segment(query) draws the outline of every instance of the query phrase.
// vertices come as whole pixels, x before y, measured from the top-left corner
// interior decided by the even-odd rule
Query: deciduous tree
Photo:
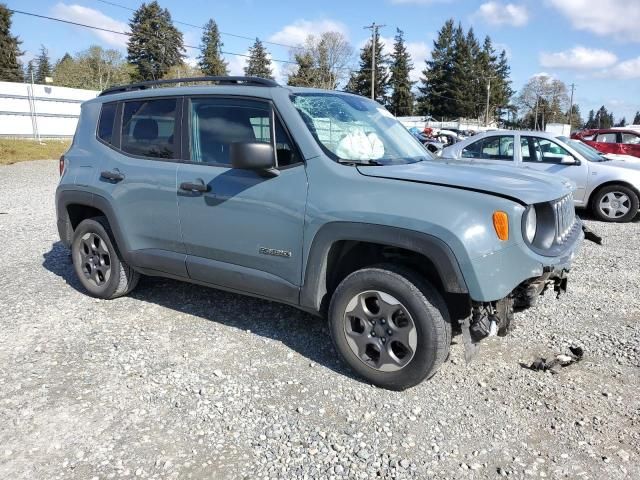
[[[56,64],[53,74],[54,84],[61,86],[98,90],[102,90],[114,85],[128,83],[135,74],[134,67],[128,64],[120,52],[113,49],[104,49],[96,44],[72,57],[67,54]]]
[[[290,73],[288,80],[289,85],[312,87],[333,90],[347,77],[347,69],[353,55],[353,49],[342,33],[333,31],[327,31],[318,36],[310,34],[306,39],[304,44],[292,50],[291,54],[297,65]]]

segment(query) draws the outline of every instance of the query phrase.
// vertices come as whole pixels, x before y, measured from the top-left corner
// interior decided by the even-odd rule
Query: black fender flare
[[[112,232],[115,238],[116,246],[126,263],[130,263],[130,258],[128,244],[125,237],[122,233],[117,221],[117,217],[111,205],[107,199],[90,191],[74,189],[61,189],[59,188],[56,193],[56,201],[57,223],[61,241],[65,246],[70,247],[73,231],[68,212],[68,205],[80,205],[94,208],[101,211],[107,219]]]
[[[415,252],[424,256],[432,262],[436,269],[446,292],[450,293],[465,294],[469,292],[458,262],[451,248],[439,238],[426,233],[396,227],[373,224],[353,222],[331,222],[321,227],[314,237],[309,252],[304,273],[304,279],[300,294],[300,307],[320,312],[322,299],[327,292],[326,281],[328,255],[331,248],[337,241],[358,241],[374,243],[401,248]]]

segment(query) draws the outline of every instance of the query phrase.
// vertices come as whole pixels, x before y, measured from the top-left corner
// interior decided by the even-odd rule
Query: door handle
[[[125,178],[124,174],[120,173],[117,169],[112,171],[102,171],[100,175],[101,178],[111,181],[116,183],[121,181]]]
[[[210,191],[210,186],[203,183],[205,182],[184,182],[180,184],[180,189],[185,191],[192,192],[205,193]]]

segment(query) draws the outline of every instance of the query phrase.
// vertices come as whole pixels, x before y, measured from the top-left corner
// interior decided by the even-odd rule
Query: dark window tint
[[[126,102],[123,109],[121,149],[128,153],[142,156],[160,158],[175,158],[175,125],[176,99],[155,99],[157,100],[136,101]]]
[[[513,146],[514,136],[492,136],[480,140],[463,149],[462,157],[467,158],[472,158],[488,160],[495,160],[514,161],[514,150]]]
[[[113,129],[117,103],[107,103],[102,105],[100,117],[98,125],[98,137],[107,143],[112,144],[113,136]]]
[[[232,143],[241,142],[257,142],[272,143],[271,111],[268,104],[257,101],[204,98],[191,99],[190,108],[191,136],[191,162],[230,165],[229,148]],[[279,166],[287,165],[298,161],[289,139],[278,120],[275,125],[276,137],[276,147]]]
[[[522,161],[525,162],[536,163],[534,162],[557,164],[561,163],[563,157],[571,155],[564,147],[546,138],[534,137],[521,137],[521,143]]]

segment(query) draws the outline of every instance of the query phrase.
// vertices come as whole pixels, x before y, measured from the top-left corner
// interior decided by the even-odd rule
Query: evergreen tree
[[[256,40],[249,51],[249,59],[247,65],[244,69],[245,75],[259,77],[269,79],[273,79],[271,63],[268,53],[262,42],[257,37]]]
[[[31,82],[35,77],[35,73],[36,67],[34,60],[33,59],[28,61],[25,69],[24,78],[25,78],[27,82]]]
[[[58,66],[64,62],[68,61],[73,60],[72,56],[67,52],[57,61],[55,67],[54,66],[54,71]]]
[[[486,80],[478,76],[481,71],[477,60],[479,56],[479,47],[472,29],[465,35],[461,25],[458,25],[454,32],[454,51],[452,76],[449,80],[451,87],[451,105],[455,117],[473,118],[479,116],[479,106],[478,97],[472,93],[482,89]]]
[[[615,124],[615,127],[625,127],[626,125],[626,117],[622,117],[620,121]]]
[[[487,50],[493,52],[491,56],[491,74],[493,75],[490,86],[490,115],[500,117],[500,112],[508,110],[514,92],[511,87],[510,72],[506,51],[502,50],[495,61],[493,54],[495,52],[491,44],[491,39],[487,36],[482,50]]]
[[[637,125],[639,125],[640,123],[640,111],[637,111],[634,117],[632,124]]]
[[[569,122],[572,130],[581,128],[583,126],[584,122],[581,116],[579,105],[575,104],[572,107],[572,111],[570,117],[567,111],[567,117],[569,118]]]
[[[53,69],[48,54],[48,50],[41,44],[41,49],[36,61],[37,66],[36,68],[34,82],[37,83],[44,84],[47,77],[52,77]]]
[[[611,128],[614,123],[613,118],[613,114],[608,112],[605,106],[603,105],[594,113],[593,109],[589,113],[589,117],[587,122],[584,128]]]
[[[451,81],[454,65],[454,22],[451,18],[444,25],[438,33],[438,37],[434,41],[431,59],[427,61],[420,80],[420,85],[418,89],[421,94],[417,107],[420,114],[441,117],[450,117],[456,115],[452,103],[452,88]]]
[[[315,86],[316,75],[317,71],[314,64],[314,60],[312,56],[309,52],[305,52],[301,53],[296,53],[294,57],[297,67],[295,73],[290,74],[286,83],[291,86],[308,87]]]
[[[398,29],[395,38],[394,49],[390,69],[390,85],[393,91],[391,96],[390,107],[391,112],[397,116],[408,116],[412,115],[413,111],[414,96],[411,90],[413,83],[410,79],[409,75],[413,67],[410,54],[408,53],[404,39],[404,35],[402,30]]]
[[[379,32],[376,30],[374,42],[370,39],[362,49],[360,56],[359,69],[353,72],[344,91],[361,95],[367,97],[371,98],[372,46],[375,45],[375,100],[382,104],[386,104],[389,87],[388,58],[383,53],[384,44],[381,42]]]
[[[212,76],[223,76],[228,75],[227,62],[223,59],[221,49],[223,45],[221,41],[217,23],[211,18],[204,27],[204,32],[201,41],[201,53],[198,64],[201,70],[205,75]]]
[[[8,10],[4,4],[0,4],[0,80],[12,82],[20,82],[24,80],[22,67],[18,59],[22,54],[19,48],[21,42],[17,36],[11,35],[11,20],[12,12]]]
[[[135,12],[129,24],[131,32],[127,46],[128,56],[128,62],[136,67],[135,75],[137,80],[152,80],[162,78],[172,66],[181,64],[184,53],[184,47],[182,33],[177,30],[173,24],[169,11],[160,7],[156,0],[147,4],[143,3]]]

